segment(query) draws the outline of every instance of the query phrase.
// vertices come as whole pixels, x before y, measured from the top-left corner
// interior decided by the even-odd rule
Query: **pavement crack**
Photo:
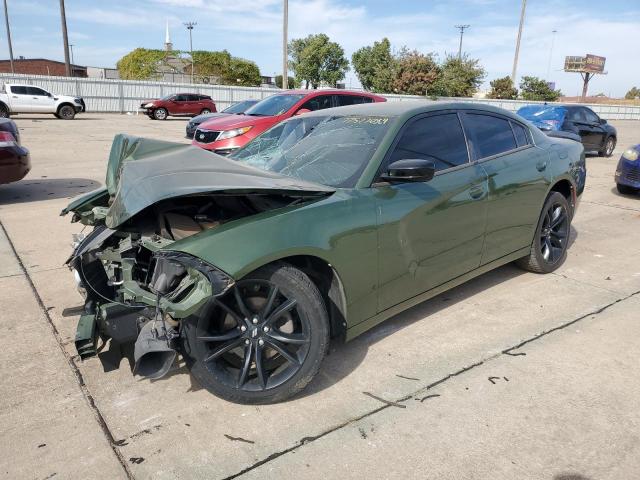
[[[402,378],[403,379],[415,381],[419,381],[421,379],[417,378],[411,377],[400,375],[401,374],[396,374],[396,377]]]
[[[126,476],[129,480],[133,480],[134,476],[130,470],[125,459],[116,448],[115,443],[115,439],[85,382],[82,374],[74,359],[65,349],[63,338],[55,325],[48,309],[44,303],[30,275],[16,249],[14,244],[1,220],[0,223],[0,228],[5,236],[12,251],[47,322],[62,354],[75,377],[78,385],[89,407],[93,412],[97,422],[107,440],[108,444],[124,471]]]
[[[631,207],[627,207],[616,205],[609,204],[601,202],[597,202],[591,201],[581,200],[581,202],[589,204],[603,206],[616,209],[623,210],[638,212],[640,212],[640,209],[633,208]]]
[[[421,403],[431,398],[436,398],[442,396],[439,394],[431,394],[418,399],[420,398],[415,398],[416,401],[420,401]]]

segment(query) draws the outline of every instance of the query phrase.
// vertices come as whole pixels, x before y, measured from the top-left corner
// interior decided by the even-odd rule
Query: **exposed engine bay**
[[[303,196],[264,193],[260,194],[237,194],[195,195],[165,200],[146,208],[115,230],[107,228],[101,221],[106,207],[93,207],[91,219],[95,229],[85,237],[76,238],[74,251],[67,263],[73,271],[79,291],[85,298],[85,314],[81,317],[76,338],[76,347],[82,359],[96,354],[98,338],[122,344],[135,342],[135,373],[151,378],[158,378],[167,372],[175,357],[181,320],[195,313],[214,297],[225,293],[233,284],[233,279],[223,272],[195,257],[165,249],[175,242],[217,228],[229,222],[267,211],[294,205],[303,201]],[[79,216],[75,220],[90,218]]]

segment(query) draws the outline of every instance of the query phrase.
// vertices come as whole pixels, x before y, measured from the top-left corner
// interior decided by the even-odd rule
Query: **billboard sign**
[[[607,58],[599,56],[588,54],[585,56],[569,56],[565,57],[564,71],[569,72],[596,73],[604,73],[604,67],[606,59]]]

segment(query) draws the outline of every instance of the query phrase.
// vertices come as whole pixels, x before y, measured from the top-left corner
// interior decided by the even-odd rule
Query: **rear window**
[[[465,116],[465,128],[471,140],[472,145],[478,159],[484,158],[510,151],[517,147],[516,140],[509,121],[498,117],[483,114],[467,113]]]
[[[359,104],[368,103],[372,103],[373,99],[369,97],[353,95],[336,95],[337,101],[337,106],[345,106]]]

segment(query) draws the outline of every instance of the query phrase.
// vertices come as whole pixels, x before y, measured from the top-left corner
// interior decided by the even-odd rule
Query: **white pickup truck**
[[[62,95],[54,95],[39,87],[28,85],[5,84],[0,90],[0,117],[8,118],[11,114],[26,113],[49,113],[53,114],[58,118],[68,120],[73,119],[77,113],[85,111],[85,104],[82,98]]]

